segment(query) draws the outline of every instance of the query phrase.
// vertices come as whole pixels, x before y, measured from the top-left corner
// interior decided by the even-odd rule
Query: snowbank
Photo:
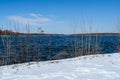
[[[4,66],[0,67],[0,80],[120,80],[120,53],[113,53],[115,54],[110,54],[92,55],[80,57],[68,59],[59,60],[43,62],[31,62],[30,65],[27,63],[15,65]]]

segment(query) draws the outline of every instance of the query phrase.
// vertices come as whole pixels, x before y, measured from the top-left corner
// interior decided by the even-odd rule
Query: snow
[[[27,63],[19,64],[15,65],[11,65],[5,66],[0,67],[0,80],[120,80],[120,53],[116,53],[112,54],[107,54],[91,55],[79,57],[67,59],[58,60],[42,62],[31,62],[30,65]]]

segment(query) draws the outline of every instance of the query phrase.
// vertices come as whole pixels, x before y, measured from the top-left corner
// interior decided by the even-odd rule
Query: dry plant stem
[[[29,22],[27,26],[26,24],[26,30],[28,35],[27,36],[27,43],[26,41],[27,45],[26,43],[27,47],[27,51],[26,55],[27,53],[26,60],[28,62],[29,62],[29,58],[28,60],[29,56],[28,58],[29,54],[29,47],[30,41],[30,37],[29,32],[30,34],[30,29]]]
[[[77,49],[76,48],[77,46],[76,41],[77,43],[76,38],[76,23],[74,23],[74,48],[75,52],[74,53],[76,58],[77,54]]]

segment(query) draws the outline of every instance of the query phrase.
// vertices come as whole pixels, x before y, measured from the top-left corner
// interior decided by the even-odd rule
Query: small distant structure
[[[38,28],[38,32],[39,34],[43,34],[44,32],[45,31],[41,29],[43,28]]]

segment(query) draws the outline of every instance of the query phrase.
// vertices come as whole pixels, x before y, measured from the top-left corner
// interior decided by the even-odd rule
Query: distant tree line
[[[49,36],[53,36],[64,35],[62,34],[51,34],[43,33],[44,31],[42,29],[41,33],[24,33],[16,32],[9,30],[5,29],[7,30],[1,30],[0,28],[0,35],[12,35],[10,36],[14,35],[18,36],[16,35],[34,35],[38,36],[36,35],[44,36],[44,35]]]
[[[7,30],[1,30],[0,28],[0,35],[12,35],[17,33],[19,32],[14,32],[10,30],[5,29]]]
[[[44,32],[40,33],[24,33],[16,32],[9,30],[5,29],[7,30],[1,30],[0,28],[0,35],[29,35],[27,34],[32,35],[42,35],[40,36],[45,35],[49,36],[48,35],[52,36],[65,35],[63,34],[52,34],[42,33]],[[87,36],[97,36],[95,35],[102,36],[120,36],[120,33],[87,33],[85,34],[69,34],[72,36],[76,35],[77,36],[82,36],[80,35]]]

